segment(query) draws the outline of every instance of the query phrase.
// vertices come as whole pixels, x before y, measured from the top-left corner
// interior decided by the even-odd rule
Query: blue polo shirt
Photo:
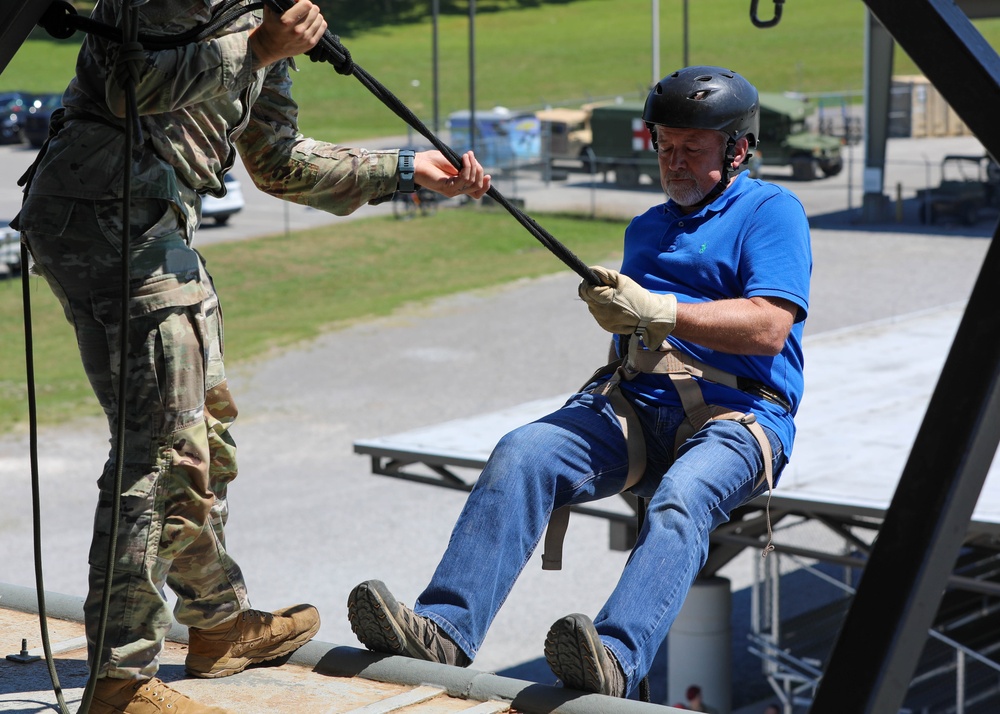
[[[782,298],[800,307],[797,318],[781,353],[776,356],[727,354],[671,336],[667,339],[678,349],[707,364],[739,376],[751,378],[781,393],[791,405],[790,412],[771,402],[736,389],[701,380],[705,402],[756,414],[759,421],[773,430],[780,439],[787,456],[791,453],[795,430],[793,418],[803,394],[802,332],[807,312],[812,261],[808,221],[801,203],[789,190],[741,174],[719,197],[696,212],[684,215],[672,200],[654,207],[632,220],[625,233],[622,272],[650,291],[674,294],[679,302],[690,303],[760,296]],[[655,404],[680,405],[679,397],[666,376],[642,375],[622,385],[623,389]]]

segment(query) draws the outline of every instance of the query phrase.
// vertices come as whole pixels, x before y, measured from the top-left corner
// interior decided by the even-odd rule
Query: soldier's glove
[[[591,313],[602,328],[616,334],[639,334],[649,349],[656,350],[675,327],[677,301],[675,295],[652,293],[628,277],[616,271],[597,266],[590,268],[604,284],[595,286],[583,281],[578,288],[579,295],[586,302]]]

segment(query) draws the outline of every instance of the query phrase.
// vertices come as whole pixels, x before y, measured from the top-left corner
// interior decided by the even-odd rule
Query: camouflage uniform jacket
[[[242,16],[209,39],[167,50],[145,51],[136,91],[144,144],[133,169],[132,196],[168,200],[178,207],[185,218],[189,237],[198,222],[201,194],[224,195],[223,175],[232,167],[238,150],[255,184],[266,193],[343,216],[365,204],[383,201],[395,191],[398,152],[354,149],[303,137],[297,127],[297,106],[291,97],[290,59],[255,71],[248,35],[262,21],[260,11]],[[125,94],[114,77],[120,45],[90,36],[83,43],[75,75],[64,95],[65,113],[53,119],[53,136],[38,163],[30,188],[31,194],[89,200],[119,199],[123,189]],[[140,33],[173,36],[208,22],[223,0],[160,0],[139,6]],[[101,0],[94,9],[93,19],[117,26],[121,0]]]

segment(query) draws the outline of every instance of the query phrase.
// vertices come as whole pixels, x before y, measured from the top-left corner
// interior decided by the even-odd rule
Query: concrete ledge
[[[623,714],[680,711],[670,707],[592,694],[500,676],[475,670],[444,665],[397,656],[383,655],[356,648],[312,640],[289,657],[288,663],[308,668],[320,675],[344,678],[358,678],[405,686],[431,685],[445,689],[450,696],[479,701],[496,700],[509,701],[514,709],[523,714]],[[83,598],[53,593],[44,593],[45,609],[48,617],[77,622],[83,621]],[[39,611],[36,589],[0,583],[0,607],[35,614]],[[173,642],[187,643],[187,627],[175,623],[167,637]]]

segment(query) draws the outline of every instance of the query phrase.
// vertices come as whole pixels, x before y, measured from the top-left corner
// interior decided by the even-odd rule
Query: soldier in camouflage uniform
[[[173,617],[191,629],[186,671],[198,677],[222,677],[291,652],[317,633],[320,617],[313,606],[302,605],[271,613],[251,610],[240,568],[225,551],[226,489],[237,473],[234,442],[229,430],[238,412],[227,385],[223,363],[222,317],[212,280],[191,242],[200,220],[201,194],[223,195],[223,177],[239,154],[257,186],[270,194],[341,215],[390,198],[397,186],[398,151],[372,151],[343,147],[303,137],[297,129],[297,107],[291,97],[290,58],[314,47],[327,27],[317,6],[302,0],[281,16],[268,10],[244,15],[209,40],[144,54],[131,68],[118,65],[119,45],[89,36],[82,46],[76,73],[64,96],[64,110],[54,117],[50,139],[33,167],[18,223],[40,274],[46,278],[74,328],[85,370],[107,416],[112,436],[111,453],[100,478],[85,618],[91,649],[95,646],[107,564],[107,544],[114,528],[118,534],[109,616],[92,712],[221,712],[188,699],[155,678],[160,650],[173,618],[162,590],[165,584],[178,596]],[[116,77],[130,71],[135,80],[143,143],[134,156],[130,211],[130,278],[128,357],[119,365],[122,318],[121,282],[126,97]],[[415,182],[445,195],[483,196],[490,180],[470,152],[458,171],[437,151],[414,156]],[[139,6],[140,32],[173,36],[209,21],[222,0],[171,0]],[[112,523],[119,385],[125,390],[125,440],[120,520]],[[122,0],[101,0],[93,11],[96,19],[117,26]]]

